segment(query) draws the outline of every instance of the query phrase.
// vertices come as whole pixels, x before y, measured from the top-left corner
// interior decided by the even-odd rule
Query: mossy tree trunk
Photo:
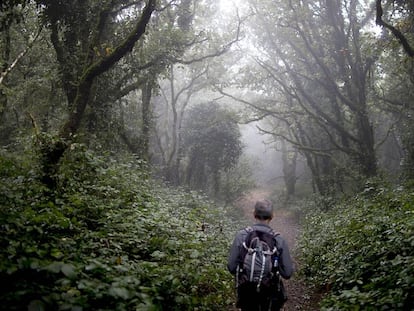
[[[50,188],[56,187],[54,176],[58,169],[60,160],[78,131],[91,97],[93,85],[97,77],[106,72],[134,48],[135,43],[142,37],[145,32],[156,4],[156,0],[148,0],[145,7],[132,30],[118,45],[110,49],[105,49],[104,54],[96,52],[96,48],[104,44],[103,33],[107,30],[112,17],[113,11],[117,9],[113,2],[102,6],[101,10],[93,16],[87,16],[87,9],[97,9],[97,7],[86,7],[93,2],[84,3],[81,8],[77,3],[67,3],[67,10],[60,8],[60,4],[53,1],[39,1],[45,8],[45,15],[50,24],[52,41],[60,68],[61,80],[67,96],[69,111],[67,118],[58,134],[58,138],[50,141],[44,141],[41,145],[42,164],[45,184]]]

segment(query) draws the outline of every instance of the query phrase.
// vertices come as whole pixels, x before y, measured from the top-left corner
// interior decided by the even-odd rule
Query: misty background
[[[304,277],[292,280],[298,304],[309,301],[329,310],[407,310],[412,308],[414,271],[413,236],[414,130],[414,1],[388,0],[219,0],[1,0],[0,8],[0,212],[0,299],[7,310],[234,310],[234,284],[224,265],[233,235],[249,221],[239,204],[254,194],[266,195],[276,203],[287,233],[302,233],[292,238]],[[308,293],[308,280],[317,290],[316,298]]]
[[[152,174],[170,184],[200,191],[217,200],[229,202],[247,193],[255,181],[259,187],[268,186],[290,199],[300,192],[335,197],[361,190],[367,179],[384,176],[394,182],[412,178],[413,164],[411,57],[402,49],[410,43],[397,45],[389,24],[379,21],[384,17],[404,26],[400,35],[410,34],[411,3],[384,7],[382,17],[372,1],[313,3],[309,2],[275,3],[271,1],[200,1],[182,0],[161,2],[151,8],[143,6],[120,7],[111,25],[109,15],[98,30],[93,23],[100,15],[82,16],[74,9],[63,15],[53,4],[22,1],[27,5],[9,4],[13,14],[4,18],[4,28],[1,91],[1,146],[16,149],[33,134],[42,134],[40,169],[45,183],[53,188],[59,183],[56,176],[65,153],[78,144],[116,154],[135,154],[152,167]],[[33,10],[39,10],[46,26],[38,22]],[[243,180],[238,187],[231,179]],[[75,25],[67,19],[83,21]],[[19,35],[23,29],[27,36]]]

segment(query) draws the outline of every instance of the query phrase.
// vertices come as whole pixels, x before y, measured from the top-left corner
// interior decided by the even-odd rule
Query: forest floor
[[[320,299],[320,295],[316,293],[310,288],[298,277],[294,275],[290,280],[283,280],[288,293],[288,300],[285,304],[282,310],[287,311],[299,310],[314,311],[319,310],[318,306],[317,306]],[[300,262],[298,262],[296,252],[297,254],[297,241],[301,229],[298,217],[292,212],[286,209],[280,209],[275,205],[275,216],[270,225],[276,232],[280,232],[282,237],[286,240],[289,246],[295,266],[297,272],[300,268]],[[253,208],[256,201],[260,199],[268,198],[270,193],[268,190],[261,189],[254,190],[237,202],[237,207],[241,209],[246,217],[252,224],[254,223]]]

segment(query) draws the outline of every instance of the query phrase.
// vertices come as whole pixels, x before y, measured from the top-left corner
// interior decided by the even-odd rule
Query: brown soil
[[[312,311],[319,310],[317,303],[320,299],[319,295],[314,292],[301,281],[295,274],[290,280],[284,280],[284,282],[288,292],[288,300],[285,304],[282,310],[286,311],[301,310]],[[270,225],[276,231],[281,233],[281,235],[287,242],[291,251],[296,271],[300,268],[300,263],[295,259],[296,247],[296,243],[301,228],[300,227],[297,217],[290,211],[283,209],[277,209],[276,206],[275,216]],[[269,197],[269,191],[258,189],[253,191],[242,199],[237,202],[237,207],[242,209],[246,217],[254,224],[253,207],[257,200],[267,198]]]

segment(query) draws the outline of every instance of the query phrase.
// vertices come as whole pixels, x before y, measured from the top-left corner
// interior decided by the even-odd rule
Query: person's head
[[[260,221],[270,221],[273,217],[273,207],[272,203],[268,200],[264,199],[265,200],[260,200],[256,202],[254,209],[254,218]]]

